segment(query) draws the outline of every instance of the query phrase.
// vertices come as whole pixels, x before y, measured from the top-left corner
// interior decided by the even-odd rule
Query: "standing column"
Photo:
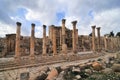
[[[98,41],[98,50],[99,52],[101,48],[100,47],[100,27],[95,28],[97,29]]]
[[[74,21],[72,22],[73,26],[73,52],[76,53],[77,53],[76,46],[76,27],[77,21]]]
[[[92,49],[95,53],[96,48],[94,47],[96,47],[95,44],[95,27],[97,26],[92,26]]]
[[[65,42],[65,21],[67,20],[63,19],[62,20],[62,52],[63,54],[67,54],[67,46]]]
[[[59,52],[61,52],[62,46],[62,27],[60,30],[60,47],[59,45],[60,49],[59,47]]]
[[[35,45],[34,47],[35,41],[34,32],[35,28],[35,24],[33,22],[31,25],[32,29],[31,27],[31,32],[30,45],[30,57],[33,59],[35,57],[34,53],[34,49]]]
[[[107,36],[104,36],[104,45],[106,51],[107,49]]]
[[[21,54],[20,53],[20,39],[21,27],[21,23],[20,22],[16,22],[17,26],[16,36],[16,40],[15,53],[15,58],[18,58],[19,59]]]
[[[56,48],[57,50],[56,45],[56,31],[54,27],[53,30],[53,56],[57,54],[57,51]]]
[[[46,55],[46,25],[43,25],[43,53],[42,54],[43,56]]]
[[[78,52],[78,29],[76,29],[76,49]]]

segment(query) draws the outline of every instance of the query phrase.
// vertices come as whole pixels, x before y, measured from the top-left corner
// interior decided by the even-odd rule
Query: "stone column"
[[[65,44],[65,21],[67,20],[63,19],[62,20],[62,43]]]
[[[106,51],[107,49],[107,36],[104,36],[104,45]]]
[[[60,30],[60,47],[59,52],[61,52],[62,48],[62,27]]]
[[[62,52],[63,54],[67,54],[67,46],[65,42],[65,21],[67,20],[63,19],[62,20]]]
[[[73,42],[73,52],[76,53],[77,53],[76,47],[77,49],[76,44],[76,27],[77,21],[73,21],[72,23],[73,27],[73,36],[72,34]]]
[[[32,60],[35,56],[34,53],[35,41],[34,31],[35,29],[35,24],[33,22],[31,25],[31,32],[30,45],[30,56]]]
[[[43,53],[42,54],[43,56],[46,55],[46,25],[43,25]]]
[[[78,29],[76,29],[76,48],[78,52]]]
[[[56,48],[57,50],[56,45],[56,31],[54,27],[53,29],[53,43],[52,41],[53,45],[53,56],[57,54],[57,51]]]
[[[92,49],[95,53],[96,48],[94,47],[96,47],[95,44],[95,27],[97,26],[92,26]]]
[[[21,23],[20,22],[16,22],[17,26],[16,36],[16,40],[15,53],[15,58],[20,59],[21,54],[20,53],[20,39],[21,27]]]
[[[60,28],[60,47],[62,44],[62,30]]]
[[[98,41],[98,50],[99,52],[101,48],[100,47],[100,27],[95,28],[97,29]]]

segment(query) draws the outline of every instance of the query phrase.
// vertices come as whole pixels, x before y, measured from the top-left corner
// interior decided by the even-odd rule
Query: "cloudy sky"
[[[22,35],[26,36],[30,36],[31,27],[31,23],[35,23],[36,24],[35,31],[35,36],[39,38],[40,37],[42,37],[42,25],[44,24],[48,26],[53,24],[54,25],[61,25],[61,19],[65,18],[66,20],[66,27],[72,29],[72,26],[71,21],[77,20],[78,21],[77,26],[80,35],[89,35],[87,34],[91,33],[91,27],[92,25],[96,25],[97,27],[101,27],[101,35],[108,33],[111,31],[112,31],[115,33],[119,31],[120,31],[120,0],[0,0],[0,37],[4,37],[6,35],[4,34],[15,33],[16,31],[16,22],[18,21],[22,23],[21,32]],[[48,29],[47,27],[47,31],[48,33]]]

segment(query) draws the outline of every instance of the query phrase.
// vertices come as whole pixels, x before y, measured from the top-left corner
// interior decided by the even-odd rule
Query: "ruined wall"
[[[100,37],[100,49],[102,50],[106,50],[111,52],[118,51],[120,50],[120,37],[106,37],[108,38],[104,37]],[[90,37],[92,36],[82,35],[78,37],[79,42],[78,43],[78,51],[91,51],[92,49],[92,37]],[[98,51],[98,38],[96,37],[95,39],[96,51]],[[105,44],[106,44],[106,48],[105,49]],[[105,42],[106,39],[106,43]]]
[[[3,57],[5,55],[6,51],[6,45],[5,40],[7,39],[4,38],[0,38],[0,57]]]

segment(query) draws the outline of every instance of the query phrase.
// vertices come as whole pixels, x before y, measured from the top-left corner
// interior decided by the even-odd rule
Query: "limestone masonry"
[[[21,35],[21,31],[22,23],[18,22],[16,22],[16,34],[6,34],[6,37],[4,38],[0,38],[0,80],[40,80],[42,79],[35,79],[41,75],[39,74],[44,74],[46,78],[42,80],[54,80],[50,78],[52,78],[57,75],[59,74],[60,67],[61,68],[64,70],[65,67],[73,65],[78,65],[81,63],[85,63],[85,61],[81,62],[80,60],[86,59],[90,59],[91,61],[93,58],[97,58],[96,59],[102,56],[106,57],[105,56],[105,54],[110,52],[119,52],[120,50],[120,37],[110,37],[106,35],[105,36],[101,36],[100,33],[101,28],[96,26],[96,25],[91,26],[92,33],[90,34],[92,35],[78,35],[78,29],[76,28],[77,22],[78,21],[72,21],[71,23],[73,27],[73,29],[71,30],[66,27],[66,19],[62,19],[61,24],[61,26],[57,26],[53,25],[49,26],[49,34],[47,37],[46,34],[47,26],[45,25],[41,26],[43,27],[43,38],[35,38],[35,25],[33,22],[31,25],[31,36],[23,36]],[[43,69],[49,69],[45,67],[48,66],[49,68],[58,67],[55,69],[51,69],[51,71],[48,76],[47,71]],[[96,32],[97,30],[97,35],[95,34]],[[107,63],[107,59],[105,62]],[[57,71],[58,68],[58,73]]]
[[[76,27],[77,21],[73,21],[71,22],[73,26],[73,30],[68,29],[65,25],[66,19],[62,19],[62,22],[61,26],[57,26],[53,25],[49,26],[49,36],[46,36],[46,25],[43,25],[43,38],[35,38],[35,25],[33,22],[31,25],[31,35],[30,37],[21,35],[21,31],[22,23],[18,22],[16,22],[17,27],[16,34],[6,34],[6,37],[4,38],[0,38],[0,57],[6,57],[13,56],[16,58],[20,58],[20,56],[29,56],[33,58],[36,55],[50,55],[63,54],[67,54],[67,53],[72,51],[74,53],[85,51],[102,51],[100,50],[113,51],[120,50],[120,37],[116,37],[100,36],[100,27],[96,27],[96,25],[92,26],[91,27],[92,32],[92,36],[86,35],[78,35],[78,29],[76,29]],[[95,31],[97,31],[97,35],[95,35]]]

